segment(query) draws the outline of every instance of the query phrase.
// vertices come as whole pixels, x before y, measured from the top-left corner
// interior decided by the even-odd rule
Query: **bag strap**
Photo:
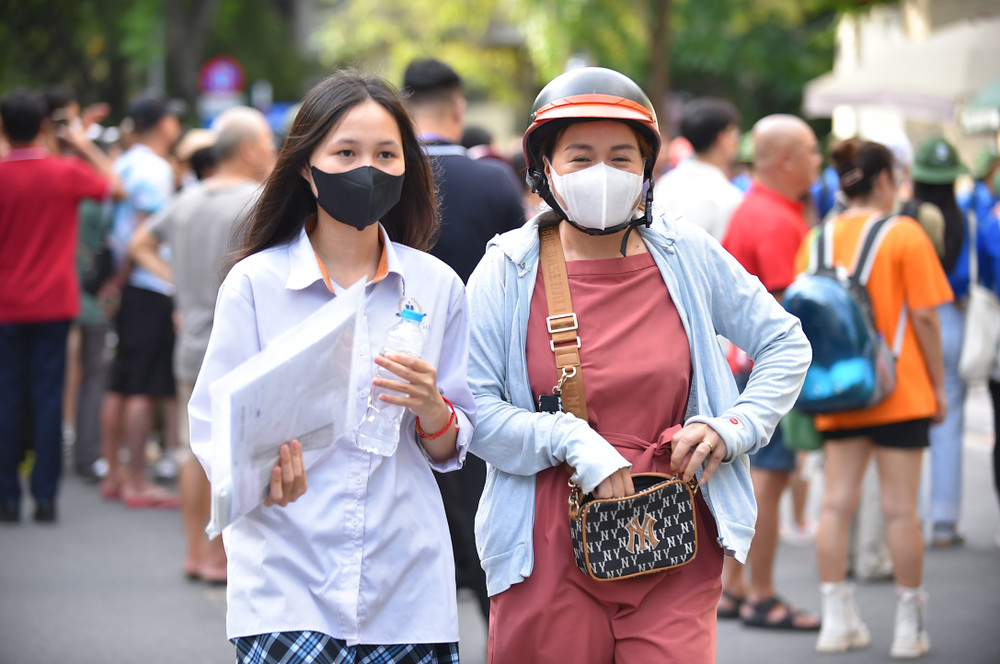
[[[867,221],[861,235],[853,262],[851,275],[862,287],[866,287],[870,278],[876,256],[882,242],[894,224],[897,215],[891,214],[881,219],[876,213]],[[901,352],[908,315],[908,304],[904,301],[898,318],[891,348],[894,357],[898,358]]]
[[[978,226],[979,220],[974,210],[969,209],[966,215],[967,225],[967,229],[969,240],[969,268],[970,284],[974,284],[978,283]]]
[[[548,331],[551,336],[550,347],[555,357],[559,383],[553,390],[559,390],[565,412],[569,412],[585,421],[589,420],[582,375],[580,353],[581,343],[578,333],[578,318],[573,309],[564,254],[559,236],[558,223],[539,225],[540,251],[539,261],[543,274],[549,316],[546,321]]]
[[[851,275],[863,286],[867,285],[877,253],[884,238],[891,228],[890,222],[895,219],[895,215],[891,215],[881,218],[876,214],[867,220],[861,234],[852,263]]]

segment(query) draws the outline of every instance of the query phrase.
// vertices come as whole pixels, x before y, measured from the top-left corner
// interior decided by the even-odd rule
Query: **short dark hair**
[[[17,144],[29,143],[36,139],[41,131],[42,125],[47,113],[47,107],[44,96],[36,90],[26,89],[17,89],[5,96],[0,104],[0,118],[2,118],[3,126],[12,143]]]
[[[310,90],[305,97],[259,198],[238,231],[242,244],[233,257],[233,262],[295,238],[308,218],[317,212],[317,200],[302,173],[314,151],[330,130],[354,107],[369,100],[379,103],[395,120],[401,133],[405,170],[400,200],[381,220],[390,239],[420,250],[428,250],[433,243],[438,229],[433,178],[429,161],[418,140],[411,121],[395,91],[381,78],[344,71],[329,76]]]
[[[700,154],[709,150],[723,131],[732,126],[738,126],[741,120],[739,112],[731,102],[723,99],[706,97],[695,99],[685,104],[680,125],[680,135],[690,142],[695,152]]]
[[[405,70],[401,92],[408,103],[420,104],[447,101],[462,90],[462,80],[452,67],[438,60],[429,58],[412,60]]]
[[[181,100],[174,99],[166,100],[156,94],[144,94],[133,100],[128,110],[127,117],[132,119],[134,130],[137,134],[142,134],[154,129],[163,117],[170,115],[180,118],[186,111],[186,104]]]
[[[75,94],[68,88],[64,86],[58,85],[46,88],[43,93],[46,101],[47,109],[47,115],[51,117],[54,112],[60,109],[64,109],[77,101]]]
[[[468,149],[474,147],[482,145],[490,145],[493,141],[493,137],[489,130],[479,126],[466,126],[463,131],[461,142],[462,146]]]

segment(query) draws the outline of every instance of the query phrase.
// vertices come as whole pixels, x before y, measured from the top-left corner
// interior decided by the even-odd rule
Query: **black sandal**
[[[740,611],[745,601],[745,597],[738,597],[724,590],[722,592],[722,599],[727,601],[731,604],[731,608],[722,608],[722,601],[717,607],[717,619],[736,619],[741,617]]]
[[[804,626],[797,624],[796,619],[805,616],[810,616],[811,614],[792,605],[777,596],[772,597],[758,603],[745,602],[752,612],[750,616],[740,616],[744,626],[782,630],[807,631],[816,631],[820,629],[819,620],[816,625]],[[785,607],[785,615],[779,620],[768,620],[769,613],[779,605]]]

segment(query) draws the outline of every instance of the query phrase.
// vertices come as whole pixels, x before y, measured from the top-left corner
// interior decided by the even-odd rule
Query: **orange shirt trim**
[[[377,283],[386,277],[388,273],[388,259],[385,245],[381,232],[379,236],[380,258],[374,278],[368,283]],[[325,284],[331,293],[336,293],[333,283],[323,262],[320,258],[317,252],[313,248],[313,252]],[[311,217],[306,223],[307,234],[309,234],[315,229],[316,223],[315,217]]]

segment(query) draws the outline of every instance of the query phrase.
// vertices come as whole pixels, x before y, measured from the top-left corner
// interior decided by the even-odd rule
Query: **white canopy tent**
[[[960,105],[1000,76],[1000,16],[954,23],[939,30],[923,41],[903,46],[890,54],[873,61],[863,63],[859,70],[846,74],[828,73],[807,83],[804,93],[803,110],[808,117],[831,117],[836,106],[895,108],[906,118],[937,124],[953,123]]]

